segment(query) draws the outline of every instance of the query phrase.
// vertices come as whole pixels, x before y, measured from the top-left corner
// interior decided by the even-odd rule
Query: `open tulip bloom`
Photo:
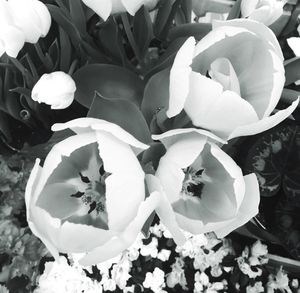
[[[153,138],[162,142],[166,149],[166,153],[160,160],[155,176],[148,175],[147,179],[151,190],[158,190],[166,197],[176,216],[176,222],[181,228],[194,234],[199,234],[214,231],[218,237],[224,237],[228,234],[248,221],[258,213],[259,195],[259,188],[257,179],[254,173],[244,176],[239,166],[210,139],[192,130],[188,132],[179,134],[173,131],[167,132],[161,135],[154,135]]]
[[[208,130],[226,140],[241,136],[257,134],[273,127],[285,119],[294,111],[298,104],[298,100],[294,101],[287,109],[279,111],[275,114],[271,115],[280,98],[285,81],[285,74],[283,64],[283,56],[278,42],[273,32],[261,23],[250,20],[233,20],[229,21],[214,21],[213,30],[209,33],[196,44],[194,38],[190,37],[183,45],[178,52],[170,72],[169,99],[169,105],[166,113],[169,118],[177,116],[183,109],[191,120],[194,126]]]
[[[158,205],[161,200],[159,193],[155,192],[145,199],[144,173],[136,155],[141,151],[149,147],[140,142],[117,125],[98,119],[80,118],[64,124],[57,124],[53,126],[53,130],[72,129],[76,134],[56,144],[48,155],[42,168],[37,160],[29,179],[26,190],[27,219],[32,232],[42,240],[54,257],[58,260],[59,252],[68,253],[88,253],[80,260],[83,265],[95,264],[113,257],[117,255],[132,244],[138,235],[147,219],[156,207],[160,213]],[[171,214],[171,209],[164,211],[165,215]],[[181,233],[175,230],[174,234],[178,233],[180,239]],[[173,218],[168,215],[166,221]]]

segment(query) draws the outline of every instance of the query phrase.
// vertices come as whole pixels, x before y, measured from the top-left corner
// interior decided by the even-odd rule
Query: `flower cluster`
[[[261,182],[253,171],[245,172],[244,161],[235,156],[246,137],[269,131],[294,113],[298,106],[299,59],[286,57],[294,53],[283,51],[286,35],[295,36],[296,22],[294,12],[289,21],[283,20],[286,1],[266,0],[241,1],[197,0],[191,1],[169,0],[0,0],[0,95],[0,147],[11,152],[24,151],[36,159],[25,188],[26,223],[34,235],[40,239],[56,261],[47,265],[36,292],[46,291],[51,281],[62,278],[55,289],[76,292],[124,290],[131,293],[136,267],[147,267],[141,258],[156,260],[161,265],[149,268],[138,284],[156,293],[176,289],[211,292],[230,290],[234,285],[223,276],[237,269],[240,275],[255,280],[263,276],[266,250],[259,242],[248,248],[232,262],[233,248],[228,240],[219,240],[247,223],[259,213]],[[44,255],[43,250],[26,231],[19,228],[9,217],[21,209],[17,205],[11,210],[5,205],[0,211],[4,220],[0,233],[6,241],[1,250],[13,250],[33,261],[37,259],[32,248]],[[276,169],[291,174],[290,187],[283,182],[283,190],[299,195],[299,167],[289,171],[283,163]],[[19,173],[4,167],[8,176],[1,181],[1,192],[10,191],[11,185],[20,181]],[[186,274],[187,261],[195,270],[192,281]],[[265,284],[249,282],[249,290],[260,290]],[[159,246],[159,238],[164,238],[175,251]],[[269,281],[269,287],[281,288],[276,278]],[[75,262],[70,267],[62,254]],[[252,223],[257,231],[265,226]],[[155,218],[163,226],[152,226]],[[140,232],[151,237],[142,240]],[[62,271],[66,272],[65,279],[60,277]],[[232,264],[224,265],[229,258]],[[97,274],[99,278],[88,278]]]

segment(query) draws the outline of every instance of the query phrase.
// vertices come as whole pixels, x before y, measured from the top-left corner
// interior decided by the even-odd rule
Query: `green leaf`
[[[90,117],[106,120],[110,122],[114,123],[118,125],[130,133],[136,138],[141,141],[147,144],[151,142],[151,135],[149,129],[145,120],[141,112],[137,106],[129,100],[121,99],[111,99],[103,96],[98,93],[95,93],[94,99],[87,116]]]
[[[127,57],[123,46],[121,36],[119,30],[118,25],[113,17],[110,17],[103,25],[98,34],[98,36],[99,42],[103,48],[103,49],[108,55],[114,59],[119,63],[126,64]]]
[[[108,98],[129,100],[139,106],[141,103],[144,87],[144,83],[136,74],[131,71],[119,66],[106,64],[91,64],[83,67],[76,71],[73,76],[72,76],[76,84],[77,89],[75,93],[75,99],[81,104],[87,108],[91,106],[94,97],[95,91]]]
[[[231,9],[227,18],[227,20],[236,19],[234,18],[239,18],[241,11],[241,1],[243,0],[236,0],[236,1],[232,8]]]
[[[160,109],[165,109],[168,107],[169,99],[169,76],[170,70],[166,69],[159,72],[152,76],[146,85],[145,88],[141,109],[148,124],[152,121],[153,116],[157,114]]]
[[[142,6],[135,15],[134,17],[133,24],[133,31],[134,37],[138,46],[140,50],[142,58],[144,56],[152,39],[153,39],[153,30],[152,23],[148,9],[143,6]]]
[[[179,49],[183,44],[186,40],[186,38],[177,38],[170,44],[166,50],[163,55],[161,55],[153,67],[147,72],[145,76],[145,80],[147,80],[156,73],[165,69],[169,67],[173,64],[174,59]]]
[[[58,7],[54,5],[48,4],[47,7],[49,10],[53,18],[58,24],[58,25],[62,27],[70,38],[72,43],[77,50],[79,50],[79,44],[81,41],[81,36],[77,28],[76,27],[62,10]]]
[[[188,37],[193,36],[198,40],[202,39],[202,38],[212,30],[212,24],[210,23],[188,23],[190,24],[185,24],[171,28],[169,32],[168,37],[171,41],[181,37]]]
[[[52,43],[49,48],[48,53],[51,60],[53,64],[51,65],[53,66],[52,71],[54,71],[58,70],[59,60],[60,55],[60,51],[58,42],[57,37]]]
[[[162,1],[159,3],[160,7],[158,9],[154,24],[154,32],[156,36],[160,36],[167,22],[169,16],[171,12],[174,1],[175,0],[164,0],[166,1]]]
[[[60,49],[60,70],[65,72],[67,73],[69,69],[71,63],[72,49],[70,41],[68,36],[66,32],[60,27],[59,28]]]
[[[26,88],[20,87],[16,87],[18,88],[11,89],[10,92],[14,92],[27,97],[31,98],[31,90]]]
[[[192,9],[192,0],[186,0],[182,2],[181,7],[182,10],[184,15],[185,15],[185,22],[187,23],[191,23]]]
[[[81,34],[86,34],[86,24],[85,13],[84,13],[82,5],[81,0],[69,0],[70,11],[70,15],[73,22]]]
[[[290,61],[285,64],[285,75],[286,79],[285,86],[295,82],[296,81],[300,79],[300,69],[299,71],[300,65],[300,57],[297,57]]]

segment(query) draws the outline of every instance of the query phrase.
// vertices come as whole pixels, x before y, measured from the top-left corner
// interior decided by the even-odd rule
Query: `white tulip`
[[[61,71],[57,71],[49,74],[44,74],[35,85],[32,90],[32,99],[40,103],[45,103],[51,106],[51,109],[62,109],[66,108],[71,105],[74,99],[74,94],[76,90],[76,86],[74,81],[71,76]]]

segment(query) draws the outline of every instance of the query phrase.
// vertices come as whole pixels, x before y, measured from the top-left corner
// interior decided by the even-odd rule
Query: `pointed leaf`
[[[151,135],[148,127],[144,117],[141,112],[135,104],[128,100],[122,99],[112,99],[101,96],[99,93],[96,93],[92,104],[89,112],[87,116],[95,118],[103,119],[118,125],[130,133],[136,138],[142,142],[148,144],[151,140]]]
[[[170,70],[166,69],[159,72],[152,76],[146,85],[145,88],[141,109],[148,124],[150,123],[154,115],[163,108],[167,109],[169,100],[169,76]]]
[[[83,67],[74,73],[73,78],[76,84],[77,89],[75,93],[75,99],[81,104],[87,108],[89,108],[93,100],[95,92],[96,91],[107,98],[115,99],[115,98],[128,100],[138,105],[140,105],[143,94],[144,86],[144,82],[135,74],[131,71],[119,66],[106,64],[91,64]]]
[[[103,26],[99,32],[99,41],[105,52],[120,63],[125,64],[126,62],[127,57],[122,44],[121,37],[119,30],[118,25],[113,17],[110,17],[103,25]]]
[[[300,57],[296,58],[295,58],[290,62],[288,62],[285,66],[285,72],[286,80],[285,85],[288,85],[295,82],[295,81],[300,80],[300,69],[299,71],[300,65]]]
[[[153,30],[152,23],[148,9],[143,6],[142,6],[135,15],[134,17],[133,24],[133,31],[134,37],[139,48],[142,56],[144,56],[153,37]]]
[[[61,70],[67,73],[69,69],[71,61],[72,51],[71,43],[67,34],[60,26],[59,28],[60,48],[60,70]]]
[[[72,21],[75,25],[81,34],[86,34],[86,21],[84,11],[82,5],[81,0],[69,0],[70,12],[70,14]]]

